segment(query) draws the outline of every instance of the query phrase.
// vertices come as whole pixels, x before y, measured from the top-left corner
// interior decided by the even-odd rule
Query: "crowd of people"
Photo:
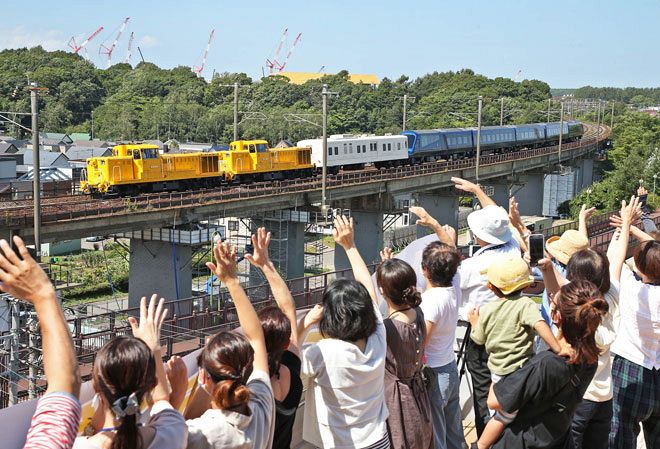
[[[37,405],[24,448],[77,449],[290,448],[296,413],[304,393],[303,439],[320,448],[461,449],[465,447],[455,347],[458,320],[469,321],[470,330],[464,356],[471,381],[478,448],[635,448],[641,424],[647,449],[660,449],[660,242],[644,211],[645,190],[622,202],[620,213],[610,218],[615,231],[606,255],[590,247],[586,222],[594,210],[583,208],[578,228],[546,241],[544,259],[531,260],[529,236],[512,197],[508,211],[494,203],[476,184],[454,177],[455,187],[477,198],[482,207],[468,215],[469,230],[479,250],[463,261],[457,247],[456,229],[441,224],[421,207],[411,207],[419,225],[431,228],[438,238],[423,249],[419,264],[409,264],[384,248],[374,279],[355,245],[353,219],[340,216],[334,222],[334,239],[350,260],[354,279],[337,279],[326,287],[321,302],[299,319],[291,293],[268,256],[271,234],[261,227],[252,238],[253,251],[245,258],[266,277],[277,304],[256,312],[238,280],[236,249],[221,241],[213,248],[214,262],[207,266],[229,291],[240,323],[240,331],[224,331],[209,337],[198,358],[197,384],[188,398],[188,367],[176,356],[161,364],[160,331],[168,312],[156,295],[142,299],[139,318],[128,318],[133,335],[113,337],[97,354],[92,373],[94,415],[83,435],[78,436],[80,377],[73,344],[53,287],[20,238],[14,237],[15,252],[5,240],[0,241],[0,290],[33,303],[41,326],[47,390]],[[534,282],[534,275],[545,282],[541,304],[522,292]],[[631,236],[638,240],[632,260],[626,260]],[[303,344],[312,328],[320,335]]]

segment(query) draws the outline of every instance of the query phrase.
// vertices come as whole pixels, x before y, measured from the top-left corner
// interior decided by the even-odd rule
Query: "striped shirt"
[[[68,449],[72,447],[76,437],[81,417],[81,405],[77,398],[67,393],[61,392],[54,392],[44,396],[39,400],[31,422],[31,426],[28,432],[24,449]]]

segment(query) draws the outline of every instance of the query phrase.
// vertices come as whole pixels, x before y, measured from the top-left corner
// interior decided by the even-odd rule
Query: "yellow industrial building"
[[[283,76],[289,79],[292,84],[303,84],[310,80],[320,79],[321,77],[333,74],[323,73],[301,72],[281,72],[274,74],[277,75]],[[347,79],[351,82],[357,84],[362,83],[370,85],[378,85],[380,81],[376,75],[370,74],[349,74]]]

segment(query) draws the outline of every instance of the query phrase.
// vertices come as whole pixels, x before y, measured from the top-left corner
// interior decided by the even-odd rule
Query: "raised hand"
[[[637,194],[638,196],[647,195],[648,193],[647,189],[645,187],[641,186],[639,186],[637,190]]]
[[[585,204],[583,204],[579,213],[579,219],[582,220],[586,221],[593,216],[594,213],[596,209],[597,208],[593,207],[587,208]]]
[[[175,409],[179,409],[185,398],[188,387],[188,375],[187,368],[184,361],[178,356],[172,356],[166,363],[166,373],[171,389],[170,402]]]
[[[451,241],[450,246],[454,246],[456,245],[457,237],[457,233],[456,229],[451,226],[447,224],[442,226],[442,229],[450,241]]]
[[[381,261],[384,261],[389,260],[393,258],[393,253],[392,249],[388,247],[384,247],[383,250],[380,251],[380,255]]]
[[[423,207],[415,206],[410,206],[409,211],[418,217],[415,224],[430,228],[435,230],[439,225],[438,221],[429,214]]]
[[[225,283],[231,279],[237,279],[236,245],[232,246],[227,242],[218,242],[213,250],[215,262],[215,264],[207,261],[206,266],[214,273],[218,280]]]
[[[21,258],[19,258],[6,240],[0,240],[0,248],[4,254],[0,254],[0,290],[1,290],[17,298],[24,299],[36,305],[34,301],[39,301],[54,297],[55,291],[53,286],[48,277],[40,266],[30,255],[22,239],[15,235],[13,239]]]
[[[479,189],[478,185],[467,180],[460,178],[456,177],[452,177],[451,180],[454,184],[454,187],[459,190],[465,191],[471,193],[476,193]]]
[[[259,227],[257,231],[256,235],[252,235],[251,238],[253,249],[252,254],[245,254],[245,258],[253,265],[259,268],[263,268],[266,264],[270,262],[268,250],[271,238],[271,233],[266,231],[264,227]]]
[[[160,349],[160,332],[164,321],[168,313],[168,309],[164,309],[164,298],[158,299],[157,295],[153,294],[147,307],[146,297],[141,297],[140,308],[140,317],[139,321],[134,317],[129,317],[128,320],[131,326],[134,337],[139,338],[145,342],[153,352]]]
[[[317,304],[305,315],[304,320],[304,324],[306,328],[318,323],[324,315],[324,310],[323,305]]]
[[[334,219],[334,224],[333,235],[335,242],[341,246],[346,250],[355,247],[354,236],[354,222],[352,217],[348,218],[342,215],[340,215]]]
[[[622,200],[621,205],[620,215],[622,222],[626,223],[631,224],[640,219],[642,215],[641,205],[638,197],[631,196],[629,204],[624,200]]]

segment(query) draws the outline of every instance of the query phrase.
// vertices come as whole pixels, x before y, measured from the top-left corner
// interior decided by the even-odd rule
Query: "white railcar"
[[[328,137],[328,148],[327,167],[337,169],[342,168],[362,168],[369,163],[378,166],[402,165],[408,161],[407,137],[400,135],[385,136],[367,135],[349,135],[332,135]],[[312,147],[312,162],[318,168],[322,167],[323,139],[308,139],[297,142],[297,147]]]

